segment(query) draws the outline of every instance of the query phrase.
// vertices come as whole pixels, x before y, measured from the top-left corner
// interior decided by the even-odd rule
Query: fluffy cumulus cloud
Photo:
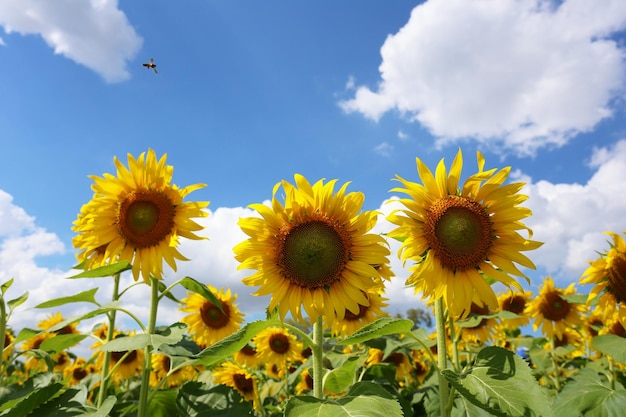
[[[626,50],[610,37],[626,28],[626,2],[619,0],[592,2],[584,0],[565,0],[559,4],[546,0],[507,0],[501,1],[429,0],[413,9],[409,21],[397,33],[388,36],[381,49],[380,82],[374,89],[367,86],[355,87],[355,97],[339,103],[346,112],[359,112],[376,121],[385,113],[395,109],[410,119],[423,125],[436,137],[439,145],[470,137],[482,142],[528,155],[545,146],[561,146],[577,133],[589,131],[600,121],[612,115],[614,102],[624,92],[626,72],[624,66]]]
[[[3,0],[0,4],[0,24],[9,35],[14,32],[24,35],[40,35],[55,52],[91,69],[99,74],[108,82],[119,82],[128,78],[129,74],[125,64],[137,54],[143,42],[128,21],[124,13],[118,9],[118,0],[60,0],[51,2],[46,0]],[[9,43],[8,39],[3,43]]]

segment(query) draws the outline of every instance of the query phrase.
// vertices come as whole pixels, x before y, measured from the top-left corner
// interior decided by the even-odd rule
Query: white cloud
[[[125,64],[137,54],[143,42],[128,21],[124,13],[118,9],[118,0],[57,0],[53,2],[45,0],[3,0],[0,4],[0,24],[8,34],[15,32],[24,35],[40,35],[56,54],[60,54],[95,71],[108,82],[118,82],[130,77]]]
[[[615,0],[593,3],[583,0],[566,0],[557,7],[551,2],[538,0],[506,1],[429,0],[413,9],[409,21],[396,34],[388,36],[381,49],[382,62],[379,68],[382,78],[375,91],[365,86],[357,86],[354,98],[339,103],[346,112],[359,112],[376,121],[386,112],[395,109],[423,125],[435,135],[439,146],[471,136],[481,142],[512,149],[522,154],[534,154],[539,147],[560,146],[578,133],[590,131],[598,122],[612,115],[611,102],[624,91],[625,77],[624,64],[626,53],[609,36],[626,28],[626,1]]]
[[[585,184],[553,184],[543,180],[528,183],[524,190],[529,197],[526,206],[533,210],[533,214],[526,223],[533,229],[535,239],[545,242],[543,246],[531,255],[536,264],[546,267],[549,273],[557,274],[564,280],[577,281],[590,261],[597,257],[596,251],[608,250],[606,230],[620,233],[626,231],[626,199],[621,197],[626,187],[626,179],[623,174],[626,170],[626,140],[621,140],[609,148],[598,148],[591,157],[592,161],[602,161],[601,165],[593,165],[598,169]]]
[[[392,145],[385,141],[381,143],[374,148],[374,151],[380,155],[385,157],[389,157],[391,152],[394,148],[393,145]]]

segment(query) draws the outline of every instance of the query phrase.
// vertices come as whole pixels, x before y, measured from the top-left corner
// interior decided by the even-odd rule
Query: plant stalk
[[[313,343],[312,347],[313,365],[313,380],[314,396],[319,399],[323,398],[323,316],[319,315],[314,325],[313,332]]]
[[[101,381],[97,401],[97,407],[100,408],[105,400],[109,379],[109,369],[111,361],[111,352],[104,352],[104,359],[101,372]],[[116,310],[112,310],[107,313],[108,319],[108,326],[106,340],[105,344],[113,339],[115,330]],[[114,280],[112,297],[112,301],[117,301],[119,298],[119,294],[120,274],[114,275]]]
[[[446,321],[444,311],[443,300],[441,297],[435,301],[435,309],[437,336],[438,373],[438,374],[440,409],[440,415],[443,417],[448,417],[448,399],[449,387],[447,381],[442,373],[443,369],[447,369],[447,357],[446,334]]]
[[[153,347],[150,343],[145,347],[144,356],[144,363],[142,373],[138,409],[137,417],[146,417],[147,415],[148,396],[150,387],[149,383],[151,368],[151,358]],[[156,326],[156,322],[159,298],[158,281],[155,277],[150,277],[151,295],[150,313],[147,332],[150,335],[154,334]]]

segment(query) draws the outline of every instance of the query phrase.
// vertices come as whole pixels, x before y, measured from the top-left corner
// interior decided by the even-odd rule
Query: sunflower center
[[[502,309],[520,315],[522,314],[525,308],[526,302],[524,297],[519,295],[514,295],[505,300],[502,304]]]
[[[345,313],[344,320],[349,321],[356,321],[366,316],[368,309],[368,307],[359,304],[359,312],[356,314],[352,313],[350,310],[346,309]]]
[[[540,305],[540,310],[544,317],[549,320],[554,321],[560,321],[566,318],[570,312],[571,308],[570,304],[565,300],[556,292],[550,292],[545,295],[541,304]]]
[[[245,375],[237,373],[233,375],[233,381],[238,391],[245,395],[253,392],[253,380]]]
[[[608,331],[609,334],[611,334],[626,338],[626,329],[624,328],[619,320],[616,320],[610,327]]]
[[[122,363],[125,364],[129,364],[134,362],[137,358],[137,351],[133,349],[123,361]],[[128,351],[123,351],[119,352],[111,352],[111,358],[112,358],[114,362],[118,362],[127,352]]]
[[[240,352],[242,355],[254,357],[256,354],[257,353],[256,349],[251,346],[247,344],[240,350]]]
[[[119,232],[124,238],[130,244],[137,248],[145,248],[155,246],[161,243],[173,231],[175,212],[175,207],[167,196],[163,193],[151,190],[137,191],[129,194],[119,207],[117,222]]]
[[[424,228],[425,237],[430,247],[443,266],[453,270],[465,270],[476,267],[487,259],[494,237],[494,233],[489,215],[479,203],[461,196],[448,196],[434,203],[426,217]]]
[[[618,301],[622,302],[626,301],[626,256],[623,254],[613,257],[607,274],[608,278],[609,289]]]
[[[290,347],[290,343],[288,337],[282,334],[272,334],[269,339],[269,345],[272,350],[273,351],[279,354],[283,354],[287,353]]]
[[[349,238],[346,237],[342,227],[322,217],[318,220],[309,221],[290,228],[284,232],[280,254],[279,263],[284,274],[294,285],[310,289],[314,289],[327,286],[338,280],[349,257]]]
[[[200,310],[200,314],[202,319],[206,326],[215,329],[221,328],[225,326],[229,323],[230,315],[230,311],[229,306],[225,303],[222,304],[223,311],[218,308],[217,306],[210,302],[206,301],[202,306]]]
[[[77,368],[73,370],[72,375],[75,380],[79,381],[86,377],[88,374],[88,372],[83,368]]]

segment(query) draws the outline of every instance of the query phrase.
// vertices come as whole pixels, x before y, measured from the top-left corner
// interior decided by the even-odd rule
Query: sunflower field
[[[73,226],[78,273],[67,279],[93,280],[92,289],[43,302],[35,308],[50,312],[35,328],[12,329],[11,320],[29,296],[12,293],[13,279],[0,285],[0,331],[4,333],[0,379],[0,416],[170,417],[249,416],[265,417],[362,416],[383,417],[442,416],[626,416],[626,243],[622,234],[607,231],[608,241],[576,282],[562,289],[547,275],[536,295],[524,288],[530,282],[523,269],[534,269],[531,251],[541,246],[523,220],[533,214],[524,206],[523,183],[507,183],[511,167],[486,169],[483,155],[477,154],[477,171],[461,182],[463,156],[460,150],[448,168],[442,160],[433,171],[416,158],[419,182],[396,176],[399,207],[387,217],[395,228],[384,236],[372,232],[380,213],[362,210],[364,195],[332,180],[312,183],[297,173],[293,183],[283,180],[274,186],[270,204],[250,204],[257,216],[238,220],[247,238],[233,248],[232,255],[247,276],[242,281],[260,296],[271,296],[263,320],[247,321],[237,306],[237,294],[191,277],[163,278],[164,262],[175,271],[177,262],[191,261],[177,250],[180,239],[202,239],[196,219],[207,216],[208,203],[185,199],[203,183],[180,188],[172,183],[173,167],[151,150],[136,157],[129,155],[127,165],[115,158],[116,175],[92,176],[93,198],[81,207]],[[424,302],[434,319],[434,326],[420,327],[418,321],[388,315],[385,285],[395,275],[390,266],[390,239],[401,244],[397,257],[409,268],[406,285],[415,288],[416,302]],[[150,287],[148,323],[124,306],[124,295],[133,285]],[[173,303],[185,315],[180,321],[157,325],[157,311],[163,303]],[[69,305],[90,306],[74,317],[64,317],[58,310]],[[114,281],[112,295],[98,292],[102,279]],[[90,332],[79,331],[79,323],[97,319]],[[132,273],[133,284],[123,288],[120,277]],[[76,355],[77,346],[87,346],[91,355]],[[121,317],[134,323],[131,329],[120,328]],[[183,288],[187,297],[177,298],[172,290]]]

